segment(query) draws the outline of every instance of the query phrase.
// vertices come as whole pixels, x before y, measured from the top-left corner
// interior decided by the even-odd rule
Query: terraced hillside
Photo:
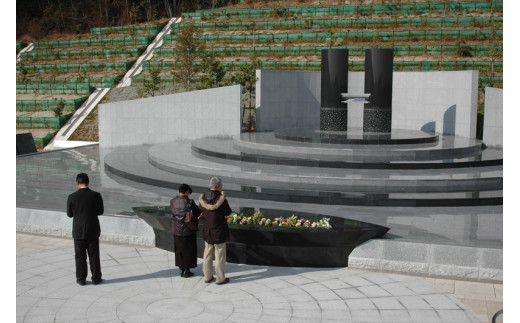
[[[369,48],[380,47],[394,48],[394,71],[433,70],[458,70],[479,69],[479,87],[502,87],[503,59],[503,5],[502,1],[485,0],[477,1],[419,0],[415,1],[395,0],[352,1],[348,4],[331,4],[338,1],[244,1],[241,5],[210,10],[202,10],[183,14],[181,22],[173,25],[171,33],[164,35],[162,45],[154,50],[152,58],[143,64],[143,72],[132,78],[132,87],[141,89],[147,84],[154,83],[162,89],[183,90],[185,85],[181,77],[183,66],[177,63],[179,56],[179,36],[186,26],[195,26],[197,30],[194,35],[223,67],[225,72],[221,85],[240,83],[235,77],[242,68],[256,61],[258,68],[289,70],[321,70],[321,50],[327,48],[349,48],[349,71],[363,71],[365,50]],[[113,88],[166,23],[90,29],[90,35],[86,38],[34,43],[32,51],[21,53],[17,68],[17,133],[32,132],[38,146],[43,147],[74,112],[96,88],[105,87]],[[202,83],[204,73],[198,71],[192,78],[193,89]],[[18,54],[27,44],[17,43]],[[203,61],[199,58],[192,63],[199,67]]]
[[[145,64],[145,72],[134,79],[134,84],[142,83],[143,79],[150,78],[150,70],[155,68],[160,70],[161,85],[180,86],[176,71],[177,45],[179,32],[188,24],[193,24],[199,31],[198,37],[204,40],[207,50],[213,52],[226,69],[226,82],[233,82],[233,76],[243,65],[259,60],[262,69],[305,70],[321,70],[321,50],[325,48],[349,48],[349,71],[364,71],[364,54],[366,49],[376,47],[394,48],[394,71],[431,70],[456,70],[479,69],[479,87],[502,87],[502,40],[503,24],[502,1],[374,1],[370,4],[360,4],[351,0],[351,4],[312,6],[304,4],[297,6],[254,8],[236,8],[205,10],[183,14],[183,23],[174,25],[171,35],[164,35],[164,45],[156,51],[153,59]]]
[[[90,38],[79,38],[54,41],[35,42],[31,51],[22,52],[17,63],[16,91],[17,127],[17,133],[31,132],[38,148],[45,146],[73,113],[78,108],[82,105],[96,88],[115,87],[124,75],[161,29],[164,24],[149,24],[117,27],[95,28],[90,29]],[[17,54],[25,44],[17,45]]]

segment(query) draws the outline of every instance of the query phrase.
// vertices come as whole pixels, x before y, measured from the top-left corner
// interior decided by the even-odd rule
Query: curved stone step
[[[336,145],[308,142],[289,141],[276,138],[273,132],[259,132],[257,133],[244,133],[233,138],[235,149],[243,153],[249,154],[288,158],[305,159],[309,160],[354,162],[381,163],[411,161],[439,161],[443,160],[473,158],[477,157],[482,151],[482,142],[476,139],[471,139],[454,136],[439,136],[439,141],[434,145],[427,144],[401,145]]]
[[[398,129],[392,129],[391,133],[371,132],[366,132],[361,128],[350,128],[346,131],[325,131],[309,128],[289,128],[274,131],[274,137],[290,141],[318,143],[333,145],[341,144],[358,146],[363,145],[369,145],[384,146],[409,144],[426,146],[435,145],[439,140],[439,134],[422,131],[418,131]]]
[[[403,194],[399,195],[391,194],[371,194],[324,191],[313,190],[313,187],[292,186],[288,188],[279,189],[256,186],[240,185],[231,179],[226,181],[226,194],[231,197],[264,201],[321,204],[365,206],[395,206],[408,207],[445,206],[502,205],[502,197],[500,191],[489,192],[486,197],[475,197],[479,192],[472,194],[446,194],[441,196],[430,194]],[[142,146],[124,147],[120,148],[106,155],[104,159],[104,167],[106,172],[132,181],[176,190],[181,183],[189,183],[195,191],[203,191],[207,189],[208,179],[214,175],[204,178],[192,177],[165,171],[152,166],[149,162],[149,150],[151,146]]]
[[[486,149],[476,156],[453,159],[449,159],[421,161],[402,160],[388,161],[372,161],[340,160],[340,158],[327,160],[321,159],[321,155],[315,156],[311,154],[304,155],[300,154],[299,157],[279,156],[266,151],[266,155],[262,155],[249,153],[244,153],[239,150],[242,147],[235,145],[236,141],[229,138],[220,138],[219,137],[198,139],[192,142],[192,153],[196,156],[202,159],[210,159],[217,162],[223,163],[227,163],[227,160],[263,164],[294,166],[329,168],[364,169],[434,169],[467,168],[494,166],[503,166],[502,151],[491,148]],[[282,147],[289,149],[285,146]]]
[[[355,170],[315,168],[311,167],[296,167],[280,165],[263,165],[252,163],[228,161],[222,164],[211,161],[200,159],[191,155],[191,144],[187,142],[174,142],[155,145],[149,149],[149,162],[156,167],[172,173],[199,178],[207,178],[213,176],[219,176],[227,181],[247,186],[258,186],[266,188],[280,188],[287,189],[295,186],[302,187],[317,191],[379,193],[408,193],[457,192],[496,190],[502,190],[502,170],[493,167],[483,170],[456,173],[447,171],[441,172],[434,170],[408,170],[400,172],[393,170]]]

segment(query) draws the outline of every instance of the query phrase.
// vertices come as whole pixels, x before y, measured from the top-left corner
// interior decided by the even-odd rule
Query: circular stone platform
[[[386,132],[363,132],[363,128],[354,128],[347,131],[323,131],[311,128],[290,128],[288,129],[276,130],[274,133],[276,138],[295,141],[331,144],[371,145],[392,145],[415,144],[420,144],[431,143],[436,144],[439,140],[438,134],[430,133],[422,131],[418,131],[397,129],[393,129],[390,133]]]

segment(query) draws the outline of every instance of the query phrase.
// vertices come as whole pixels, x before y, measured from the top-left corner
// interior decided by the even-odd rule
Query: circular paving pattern
[[[394,274],[354,270],[347,268],[295,268],[255,266],[231,264],[226,264],[226,272],[231,281],[226,285],[206,284],[202,275],[200,260],[192,278],[181,278],[174,264],[174,254],[157,248],[144,248],[101,244],[101,257],[104,283],[94,286],[88,280],[86,286],[80,286],[75,283],[73,242],[69,246],[17,256],[17,322],[267,322],[478,322],[474,315],[460,301],[421,278]]]

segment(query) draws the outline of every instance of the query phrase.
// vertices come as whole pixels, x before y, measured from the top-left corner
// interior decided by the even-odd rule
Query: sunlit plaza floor
[[[17,266],[16,293],[16,322],[23,322],[395,322],[490,322],[494,314],[502,308],[502,284],[483,283],[402,275],[343,268],[299,268],[255,266],[232,264],[226,264],[226,276],[230,278],[230,283],[220,286],[205,283],[201,271],[201,259],[191,278],[181,278],[172,253],[155,248],[118,245],[102,243],[100,248],[104,282],[94,287],[88,280],[86,286],[75,284],[73,240],[67,239],[16,233]],[[496,322],[503,322],[501,314]]]
[[[502,284],[401,274],[350,268],[328,268],[322,269],[271,267],[227,264],[227,273],[232,283],[221,286],[204,284],[200,261],[194,277],[187,279],[179,277],[172,253],[154,247],[105,243],[101,245],[104,283],[98,286],[90,284],[81,287],[75,284],[72,240],[17,232],[17,322],[168,322],[175,321],[240,322],[247,321],[318,322],[322,321],[355,322],[490,322],[493,315],[502,308]],[[16,206],[21,209],[64,212],[67,195],[76,189],[75,176],[80,172],[89,173],[92,189],[102,193],[105,204],[105,217],[135,219],[132,206],[167,205],[177,190],[130,181],[105,172],[102,159],[108,153],[94,145],[17,157]],[[386,239],[415,243],[432,243],[452,246],[502,249],[502,206],[447,208],[365,207],[305,204],[289,205],[279,202],[270,202],[270,207],[332,215],[356,213],[357,217],[377,218],[391,228]],[[232,207],[262,207],[265,202],[228,197]]]

